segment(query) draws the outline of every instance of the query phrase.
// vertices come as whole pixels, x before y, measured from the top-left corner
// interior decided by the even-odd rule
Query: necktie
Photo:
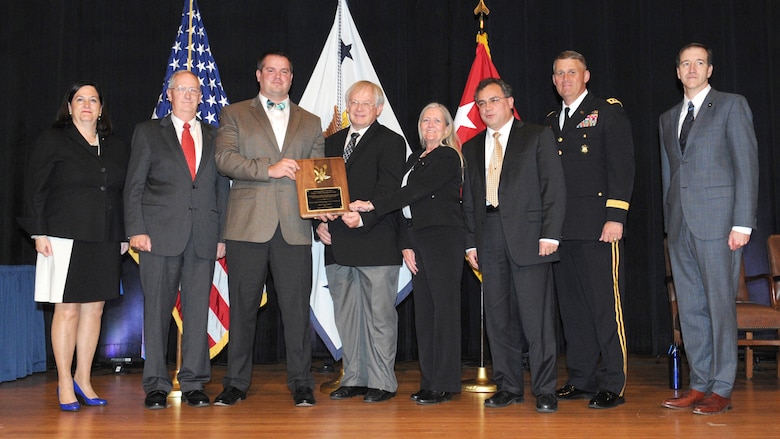
[[[564,118],[561,120],[560,125],[560,129],[562,130],[565,124],[569,117],[570,108],[569,107],[565,107],[564,112]]]
[[[498,190],[503,158],[503,152],[501,144],[499,140],[500,132],[493,132],[494,142],[494,148],[489,163],[486,184],[486,197],[488,202],[494,207],[498,207],[499,203],[498,196]]]
[[[183,128],[181,139],[181,143],[182,147],[190,172],[192,178],[194,181],[196,174],[196,165],[195,167],[196,157],[194,140],[190,132],[190,123],[184,123]]]
[[[694,121],[694,107],[693,103],[689,100],[688,106],[688,110],[685,118],[682,125],[679,137],[679,141],[681,149],[681,152],[684,152],[687,141],[687,138]]]
[[[346,163],[348,159],[356,147],[357,139],[360,135],[360,134],[356,132],[351,134],[351,138],[344,150],[343,155],[344,160]]]
[[[267,109],[270,110],[273,108],[280,110],[284,110],[286,108],[286,104],[287,103],[283,102],[277,104],[272,101],[269,99],[266,104],[267,105]]]

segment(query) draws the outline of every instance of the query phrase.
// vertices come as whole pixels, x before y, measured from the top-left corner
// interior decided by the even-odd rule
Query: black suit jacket
[[[346,164],[346,170],[351,200],[371,200],[391,194],[399,189],[404,167],[406,148],[404,138],[375,121],[363,135]],[[384,266],[401,264],[401,256],[398,244],[398,227],[396,213],[377,215],[373,212],[362,215],[364,226],[356,229],[350,229],[340,219],[328,223],[333,245],[325,246],[325,264],[337,263],[346,266]],[[325,156],[330,157],[342,157],[349,129],[346,128],[328,137],[325,141]]]
[[[101,136],[100,141],[101,156],[96,156],[96,148],[89,145],[73,125],[62,129],[50,129],[39,137],[32,148],[25,184],[25,214],[18,220],[29,235],[45,235],[96,242],[125,240],[123,221],[122,193],[128,157],[128,151],[124,142],[113,136]]]
[[[407,161],[405,172],[410,172],[405,186],[388,196],[372,200],[376,214],[381,216],[409,205],[412,215],[412,229],[417,230],[432,226],[446,226],[463,227],[463,216],[461,202],[461,184],[463,175],[460,157],[455,149],[440,145],[421,159],[424,148],[412,154]],[[402,214],[397,215],[401,221],[400,236],[401,249],[411,248],[406,233],[405,220]]]
[[[564,219],[566,196],[563,172],[552,132],[546,127],[514,120],[505,150],[498,192],[499,196],[499,211],[510,256],[516,264],[523,266],[559,260],[557,252],[545,257],[538,256],[540,238],[560,239]],[[463,205],[466,222],[466,248],[476,248],[478,257],[484,242],[484,225],[486,216],[485,159],[485,130],[463,145],[463,154],[467,168],[463,191]]]
[[[124,194],[126,231],[129,236],[149,234],[152,244],[151,253],[162,256],[176,256],[183,252],[192,233],[196,238],[194,244],[197,255],[204,259],[213,259],[226,213],[229,185],[228,179],[218,174],[215,162],[215,143],[216,129],[207,123],[201,122],[202,136],[202,154],[196,177],[193,181],[170,115],[162,119],[146,121],[138,124],[134,132]]]
[[[630,122],[620,102],[613,98],[606,100],[597,98],[589,92],[575,112],[565,123],[563,129],[559,128],[559,110],[549,112],[544,124],[550,126],[555,136],[566,180],[567,196],[567,208],[563,231],[563,240],[599,240],[605,221],[619,222],[625,225],[633,188],[635,164],[632,134]]]

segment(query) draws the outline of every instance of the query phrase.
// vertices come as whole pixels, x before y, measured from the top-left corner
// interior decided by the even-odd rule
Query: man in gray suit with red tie
[[[486,407],[503,407],[524,401],[522,362],[524,338],[528,343],[532,390],[536,397],[536,410],[544,413],[557,412],[556,385],[556,349],[554,299],[552,287],[552,262],[559,260],[557,252],[565,215],[566,196],[563,171],[552,132],[549,128],[513,119],[513,100],[511,87],[500,79],[487,77],[477,85],[475,101],[487,129],[466,143],[462,149],[468,175],[463,185],[463,206],[467,228],[466,241],[468,261],[473,268],[482,271],[487,334],[492,356],[493,376],[499,391],[483,402]]]
[[[145,406],[150,409],[167,408],[167,395],[173,387],[166,363],[166,349],[172,311],[180,288],[183,325],[181,353],[182,361],[178,376],[182,392],[182,401],[191,406],[202,407],[210,405],[202,386],[210,380],[210,366],[207,329],[210,293],[215,259],[225,257],[225,244],[218,241],[225,216],[229,183],[227,179],[218,175],[214,158],[214,142],[216,131],[211,125],[199,121],[195,118],[201,94],[198,78],[191,72],[184,70],[171,74],[167,92],[172,108],[172,114],[160,120],[149,120],[138,125],[134,133],[124,192],[125,224],[130,246],[140,253],[140,274],[144,295],[144,333],[146,354],[142,383],[146,393]]]
[[[305,407],[315,404],[313,392],[314,382],[311,370],[310,314],[309,305],[312,277],[311,239],[312,235],[311,221],[300,218],[294,173],[300,168],[295,160],[324,157],[324,139],[319,118],[291,102],[288,95],[293,76],[292,65],[286,54],[277,51],[264,54],[259,58],[256,73],[260,91],[254,98],[225,107],[221,112],[216,144],[216,160],[219,171],[233,179],[224,234],[228,253],[230,312],[230,341],[228,345],[228,370],[223,382],[224,390],[215,400],[215,405],[229,406],[245,398],[251,381],[253,351],[258,309],[269,269],[272,275],[284,327],[288,378],[287,383],[296,406]]]
[[[748,242],[756,221],[758,181],[757,146],[750,109],[744,96],[719,92],[712,88],[708,81],[713,72],[712,53],[704,44],[692,43],[680,49],[676,62],[678,76],[683,86],[684,100],[660,116],[659,125],[665,224],[668,237],[670,259],[675,283],[682,332],[690,368],[690,388],[678,397],[664,400],[662,406],[673,409],[693,409],[694,414],[711,415],[731,410],[731,394],[736,375],[737,357],[737,332],[735,303],[743,248]]]

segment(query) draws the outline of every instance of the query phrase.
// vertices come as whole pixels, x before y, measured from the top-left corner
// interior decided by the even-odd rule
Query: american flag
[[[161,93],[152,115],[152,119],[163,118],[171,112],[171,106],[166,93],[168,81],[172,73],[179,70],[191,70],[199,79],[202,96],[197,115],[199,119],[216,127],[221,108],[229,103],[222,85],[221,79],[214,59],[196,0],[185,0],[181,22],[170,54]],[[211,358],[217,355],[228,342],[229,316],[229,301],[227,281],[227,270],[224,259],[215,262],[215,270],[211,291],[208,330],[210,354]],[[177,297],[176,307],[172,312],[177,323],[181,329],[180,301]]]

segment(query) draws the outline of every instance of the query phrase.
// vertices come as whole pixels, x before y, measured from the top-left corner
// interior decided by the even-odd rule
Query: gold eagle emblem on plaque
[[[315,183],[320,183],[326,180],[331,178],[331,176],[327,175],[327,171],[328,165],[324,164],[319,167],[313,167],[314,179]]]

